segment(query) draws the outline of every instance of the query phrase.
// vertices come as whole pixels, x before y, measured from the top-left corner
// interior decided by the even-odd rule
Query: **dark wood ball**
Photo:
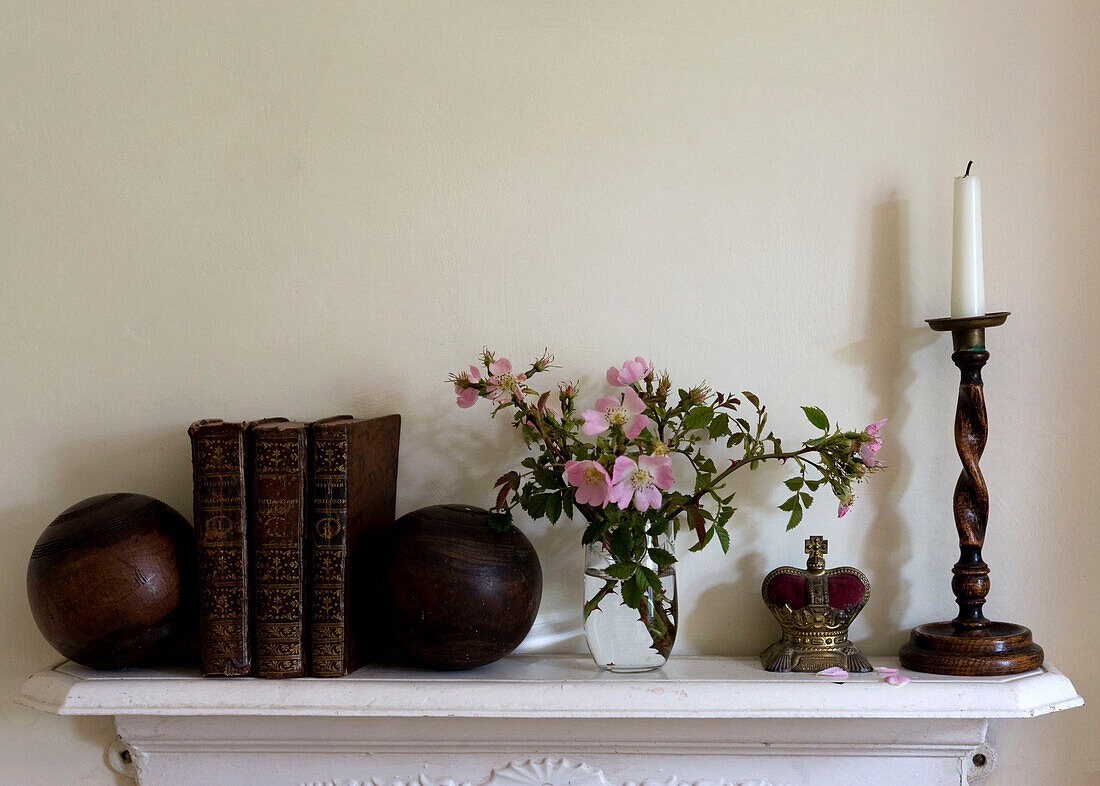
[[[116,668],[146,664],[180,652],[193,642],[197,624],[195,611],[196,545],[194,530],[178,512],[159,500],[138,494],[120,493],[90,497],[68,508],[45,529],[32,551],[27,573],[28,598],[36,624],[49,643],[64,656],[92,668]]]
[[[398,519],[390,535],[384,570],[384,589],[394,647],[399,656],[420,666],[439,669],[467,669],[491,663],[507,655],[523,641],[535,620],[542,596],[542,569],[534,548],[525,535],[514,526],[502,533],[489,528],[488,511],[464,505],[442,505],[420,509]]]

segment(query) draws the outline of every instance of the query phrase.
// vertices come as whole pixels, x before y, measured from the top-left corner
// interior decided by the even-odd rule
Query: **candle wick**
[[[965,177],[969,176],[971,167],[973,163],[973,161],[969,161],[965,172],[964,177]]]

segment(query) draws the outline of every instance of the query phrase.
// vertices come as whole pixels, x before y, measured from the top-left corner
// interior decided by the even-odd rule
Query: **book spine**
[[[237,424],[213,424],[208,426],[198,423],[191,430],[194,489],[194,514],[198,546],[198,556],[201,671],[204,676],[245,676],[251,673],[251,653],[249,631],[249,609],[246,493],[245,488],[245,441],[243,428]]]
[[[330,426],[314,428],[311,441],[311,512],[309,532],[311,541],[310,594],[310,675],[316,677],[344,676],[349,672],[348,649],[348,622],[346,618],[348,578],[348,432],[346,426]]]
[[[253,562],[254,566],[253,627],[255,642],[255,676],[271,678],[304,676],[304,533],[306,466],[307,457],[305,426],[285,426],[253,430],[252,519]]]

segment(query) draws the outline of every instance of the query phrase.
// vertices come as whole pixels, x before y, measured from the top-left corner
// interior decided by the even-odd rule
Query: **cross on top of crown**
[[[811,559],[822,560],[824,555],[828,552],[828,541],[819,535],[815,535],[808,538],[805,542],[805,553],[810,555]]]

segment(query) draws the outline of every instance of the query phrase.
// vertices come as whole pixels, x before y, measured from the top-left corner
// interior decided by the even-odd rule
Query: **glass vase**
[[[622,585],[636,580],[632,577],[621,581],[606,571],[614,562],[606,546],[601,541],[586,546],[586,557],[584,587],[585,608],[594,599],[598,600],[597,606],[586,617],[584,627],[586,642],[592,657],[599,668],[613,672],[627,673],[648,671],[659,668],[666,663],[675,640],[677,621],[675,565],[661,568],[647,558],[638,564],[659,577],[660,592],[647,581],[638,580],[633,592],[642,596],[637,609],[623,602]],[[663,538],[653,545],[672,553],[671,539]]]

